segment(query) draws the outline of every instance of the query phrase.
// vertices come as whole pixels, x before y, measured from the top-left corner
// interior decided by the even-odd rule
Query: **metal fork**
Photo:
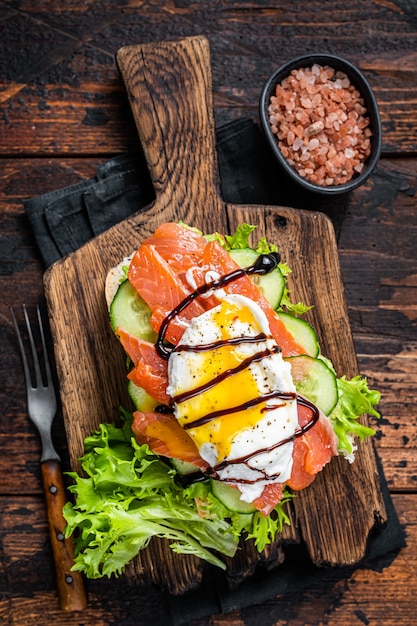
[[[40,461],[43,489],[46,502],[49,529],[55,566],[60,607],[64,611],[75,611],[85,609],[87,602],[83,579],[80,572],[70,570],[75,561],[72,540],[65,538],[64,530],[66,523],[61,510],[67,501],[61,466],[60,458],[53,445],[51,433],[52,424],[57,411],[57,400],[47,350],[42,320],[39,307],[36,308],[37,321],[43,365],[43,375],[27,310],[24,305],[23,312],[29,343],[34,375],[34,384],[33,382],[24,343],[14,311],[11,309],[12,318],[17,335],[22,361],[26,385],[28,413],[30,419],[36,426],[40,434],[42,449]]]

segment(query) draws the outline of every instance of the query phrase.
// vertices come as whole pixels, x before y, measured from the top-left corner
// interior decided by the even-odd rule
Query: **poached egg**
[[[216,294],[220,304],[192,319],[179,344],[170,355],[168,363],[168,394],[172,397],[174,415],[196,444],[201,456],[213,469],[218,478],[237,487],[243,501],[252,502],[261,495],[266,484],[285,481],[290,479],[293,461],[293,437],[298,427],[296,391],[292,378],[290,364],[283,359],[280,348],[272,337],[267,319],[259,305],[243,295],[226,293],[219,289]]]

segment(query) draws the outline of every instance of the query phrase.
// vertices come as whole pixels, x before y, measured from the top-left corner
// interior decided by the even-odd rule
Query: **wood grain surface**
[[[108,270],[141,244],[141,240],[162,222],[181,219],[205,232],[228,232],[244,221],[258,225],[260,237],[266,235],[278,245],[283,258],[293,270],[291,285],[296,299],[316,303],[310,318],[321,339],[324,353],[332,360],[338,372],[351,377],[359,372],[348,318],[333,226],[323,214],[278,207],[225,205],[217,191],[209,45],[205,37],[195,37],[178,41],[127,47],[118,52],[117,59],[123,76],[156,193],[156,200],[150,208],[118,224],[50,268],[45,275],[45,286],[59,378],[65,423],[72,465],[78,467],[77,459],[82,455],[84,438],[104,419],[117,420],[119,404],[127,402],[122,352],[110,330],[103,289]],[[355,465],[337,458],[322,472],[312,487],[301,493],[294,501],[294,515],[297,520],[297,531],[305,541],[314,564],[338,566],[356,563],[364,557],[371,530],[386,519],[372,444],[369,440],[360,447]],[[201,583],[203,566],[197,559],[172,555],[166,543],[152,543],[130,570],[132,575],[145,576],[177,595]],[[246,556],[230,566],[230,576],[235,579],[252,571],[257,561],[252,548],[241,550]]]
[[[0,573],[4,578],[0,603],[0,623],[13,626],[41,624],[63,626],[104,626],[116,624],[168,626],[171,622],[169,608],[166,597],[154,584],[132,585],[123,578],[117,581],[104,579],[88,581],[88,607],[81,613],[70,616],[60,610],[56,595],[52,556],[42,537],[48,533],[44,508],[41,500],[35,496],[13,496],[3,508],[5,537],[3,557],[7,562],[7,572],[4,571],[4,563],[0,561]],[[415,597],[411,592],[416,574],[417,552],[417,530],[414,495],[394,495],[394,502],[402,524],[408,528],[408,546],[389,568],[358,570],[346,580],[340,580],[336,571],[325,583],[316,583],[303,591],[294,591],[261,604],[233,611],[226,615],[220,613],[190,620],[186,626],[256,626],[261,623],[270,626],[281,626],[285,624],[346,626],[350,624],[362,626],[366,618],[372,626],[412,625],[415,608]],[[37,567],[30,567],[30,563],[36,563]],[[24,589],[30,589],[30,594],[25,593]]]
[[[415,622],[417,589],[417,434],[416,398],[417,390],[417,258],[416,163],[417,120],[415,113],[417,13],[416,0],[312,0],[307,3],[296,0],[228,0],[192,2],[188,0],[133,0],[118,2],[107,0],[2,0],[0,15],[0,344],[0,423],[0,622],[8,626],[77,626],[81,625],[167,626],[171,621],[166,594],[154,584],[132,584],[132,576],[87,582],[89,605],[82,614],[67,614],[60,611],[39,465],[40,447],[37,432],[27,417],[24,380],[8,307],[44,303],[42,261],[22,205],[25,199],[94,177],[98,166],[111,156],[138,150],[138,136],[126,90],[115,62],[116,51],[125,46],[203,34],[210,40],[215,126],[248,117],[258,123],[258,99],[264,81],[277,66],[305,52],[316,51],[342,55],[362,69],[376,94],[383,125],[383,155],[376,171],[367,183],[346,197],[327,202],[276,182],[276,196],[269,203],[325,213],[334,225],[340,264],[359,369],[382,396],[374,441],[408,544],[395,558],[380,559],[373,569],[359,569],[341,580],[336,568],[326,582],[315,582],[303,591],[288,591],[246,608],[189,619],[187,626],[364,626],[409,626]],[[54,441],[67,471],[71,467],[61,411],[53,427]],[[224,200],[236,203],[223,189]]]
[[[343,0],[294,2],[290,8],[281,0],[233,1],[214,3],[210,1],[134,0],[119,3],[90,0],[81,6],[76,0],[67,0],[64,11],[60,0],[53,2],[4,0],[3,5],[10,7],[1,16],[7,36],[4,41],[9,54],[4,56],[5,63],[2,96],[5,117],[0,150],[5,154],[20,155],[30,147],[34,154],[57,156],[66,154],[105,155],[136,147],[135,129],[114,62],[115,51],[129,44],[166,40],[204,33],[217,53],[213,57],[216,118],[220,124],[247,114],[255,118],[262,84],[279,65],[306,52],[327,52],[344,56],[365,72],[380,104],[383,128],[384,152],[397,155],[399,147],[410,155],[417,150],[417,122],[414,114],[415,68],[417,64],[415,11],[414,0],[351,1],[348,10]]]

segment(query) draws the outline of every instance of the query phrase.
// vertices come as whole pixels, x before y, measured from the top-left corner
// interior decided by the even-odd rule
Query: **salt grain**
[[[302,139],[298,137],[294,140],[292,147],[294,151],[297,151],[302,147],[303,143]]]
[[[324,123],[321,121],[316,121],[307,128],[307,134],[311,136],[314,135],[321,133],[322,130],[323,132],[324,127]]]
[[[296,169],[300,176],[322,186],[338,185],[349,181],[355,173],[360,173],[371,151],[369,119],[363,100],[346,75],[327,66],[314,65],[310,68],[302,68],[294,71],[276,87],[275,95],[271,97],[268,111],[272,130],[277,137],[278,145],[290,165]]]
[[[293,144],[295,140],[295,136],[294,132],[290,130],[287,135],[287,141],[288,145],[292,145]]]

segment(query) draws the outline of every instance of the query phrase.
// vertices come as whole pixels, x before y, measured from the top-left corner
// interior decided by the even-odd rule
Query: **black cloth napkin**
[[[41,256],[46,267],[121,220],[146,207],[154,198],[154,192],[143,153],[120,155],[104,163],[97,169],[95,178],[25,201],[24,206]],[[355,568],[316,568],[300,546],[289,548],[285,563],[273,570],[265,571],[261,569],[235,589],[230,589],[223,574],[209,569],[208,574],[201,588],[180,598],[169,598],[173,626],[180,626],[192,620],[213,614],[247,608],[276,596],[296,593],[318,584],[328,584],[349,576]],[[259,128],[251,119],[241,119],[216,129],[216,137],[222,196],[225,201],[240,204],[285,204],[285,182],[276,172],[268,146]],[[398,519],[380,466],[380,472],[388,519],[386,526],[378,530],[371,539],[366,559],[356,567],[381,569],[389,564],[401,548],[405,546],[405,534]]]

